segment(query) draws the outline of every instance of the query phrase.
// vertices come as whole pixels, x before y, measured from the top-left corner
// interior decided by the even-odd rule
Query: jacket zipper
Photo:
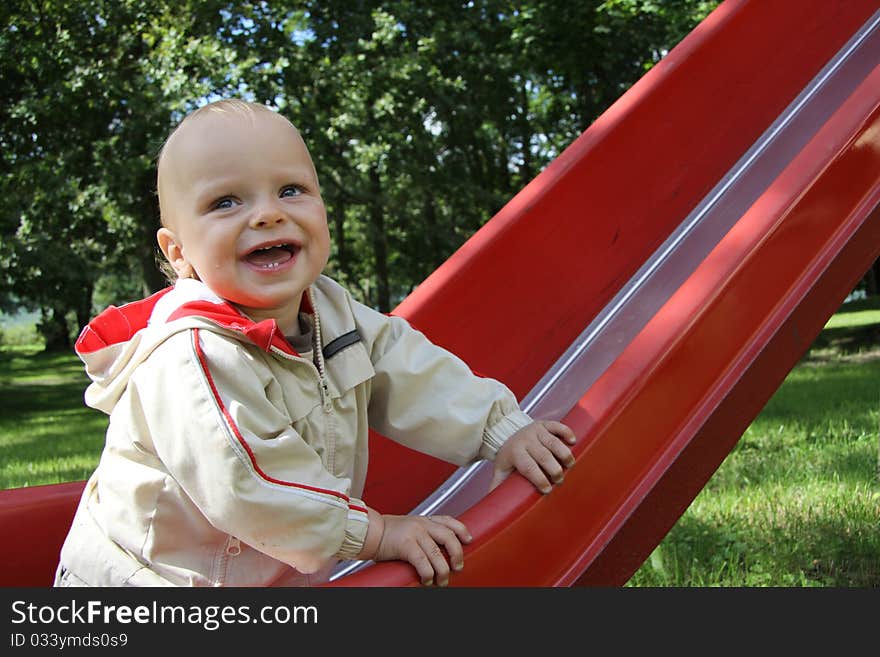
[[[322,361],[320,359],[318,369],[321,391],[323,407],[324,412],[328,414],[332,412],[331,398],[328,381],[327,380]]]
[[[335,428],[333,420],[331,395],[324,367],[323,358],[317,358],[318,365],[307,359],[292,356],[272,346],[274,353],[286,359],[307,363],[317,375],[319,382],[319,389],[325,421],[324,435],[326,450],[326,467],[330,472],[335,474]]]
[[[223,551],[220,556],[220,561],[218,571],[218,577],[215,586],[219,587],[224,585],[226,579],[228,568],[229,558],[237,556],[241,553],[241,546],[240,539],[230,535],[227,538]]]
[[[323,353],[323,340],[321,322],[317,307],[312,297],[314,312],[314,348],[315,358],[318,368],[323,400],[323,404],[325,423],[325,435],[327,450],[327,468],[331,473],[336,474],[335,461],[335,430],[329,386],[327,378]],[[310,289],[310,298],[312,294]]]
[[[322,362],[317,367],[314,363],[307,359],[292,356],[273,346],[272,349],[273,353],[286,359],[306,363],[311,367],[317,376],[319,383],[319,389],[322,405],[324,412],[328,414],[332,412],[332,404],[328,381],[327,381]]]

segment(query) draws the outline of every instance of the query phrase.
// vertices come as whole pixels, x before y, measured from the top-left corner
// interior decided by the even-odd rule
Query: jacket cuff
[[[369,525],[369,519],[366,506],[360,499],[350,498],[349,507],[344,539],[340,548],[336,555],[339,559],[348,560],[356,559],[362,550],[364,545]]]
[[[483,441],[479,456],[486,459],[493,460],[501,446],[516,432],[534,422],[532,418],[518,408],[505,415],[497,422],[484,430]]]

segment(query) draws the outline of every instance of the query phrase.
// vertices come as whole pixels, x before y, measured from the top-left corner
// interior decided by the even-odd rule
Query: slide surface
[[[565,420],[577,433],[576,463],[561,486],[545,497],[514,475],[493,491],[452,504],[475,536],[465,553],[466,568],[451,578],[451,586],[523,586],[622,585],[676,521],[880,251],[880,4],[875,0],[799,0],[795,17],[787,0],[727,0],[395,310],[434,340],[463,357],[477,371],[508,383],[536,417]],[[0,491],[0,528],[15,527],[20,540],[0,550],[0,585],[47,585],[82,483]],[[409,513],[461,472],[374,435],[365,501],[385,512]],[[371,564],[331,581],[332,586],[417,586],[413,568],[401,563]]]

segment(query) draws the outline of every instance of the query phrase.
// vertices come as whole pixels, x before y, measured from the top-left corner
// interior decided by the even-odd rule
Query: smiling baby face
[[[274,317],[282,330],[297,327],[296,318],[304,290],[318,278],[329,258],[330,242],[325,209],[311,157],[298,131],[284,117],[262,106],[239,103],[228,106],[221,103],[214,109],[211,105],[187,119],[169,139],[160,157],[158,185],[163,227],[156,233],[161,250],[180,277],[195,277],[256,321]]]

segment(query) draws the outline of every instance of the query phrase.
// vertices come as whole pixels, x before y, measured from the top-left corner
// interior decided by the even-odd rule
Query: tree
[[[250,2],[20,0],[1,7],[0,76],[8,101],[0,111],[3,178],[0,206],[0,302],[42,309],[47,339],[63,347],[66,319],[75,314],[80,325],[92,310],[93,290],[151,291],[165,284],[152,264],[158,216],[154,159],[169,130],[187,111],[215,97],[237,95],[275,106],[298,125],[311,149],[319,173],[334,240],[330,271],[368,304],[387,311],[467,239],[701,19],[716,3],[693,0],[587,0],[581,3],[495,0],[437,3],[319,0]]]
[[[242,76],[258,100],[278,105],[300,128],[311,147],[320,175],[334,233],[333,272],[375,307],[387,311],[498,210],[708,12],[713,3],[678,0],[668,3],[630,1],[565,3],[483,0],[429,5],[402,0],[381,3],[331,1],[259,4],[246,15],[247,30],[235,29],[229,41],[254,58],[255,68]]]
[[[137,0],[86,3],[69,0],[44,0],[6,4],[2,10],[3,32],[0,38],[0,78],[8,99],[0,115],[0,143],[3,147],[3,172],[0,262],[5,273],[0,288],[2,299],[42,310],[41,328],[49,348],[69,348],[68,314],[73,313],[79,326],[90,316],[92,291],[101,275],[136,270],[149,290],[161,285],[152,257],[158,217],[152,159],[173,121],[193,100],[222,88],[222,83],[231,79],[229,59],[213,37],[221,20],[219,3],[182,3],[174,6]],[[189,71],[211,71],[210,76],[189,76]]]

